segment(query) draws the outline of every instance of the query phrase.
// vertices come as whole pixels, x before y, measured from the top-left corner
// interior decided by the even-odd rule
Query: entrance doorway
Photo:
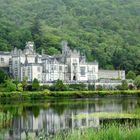
[[[76,81],[76,76],[73,76],[73,80]]]

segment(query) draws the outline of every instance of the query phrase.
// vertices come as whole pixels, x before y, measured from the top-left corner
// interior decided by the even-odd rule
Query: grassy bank
[[[64,98],[68,97],[81,98],[96,97],[109,96],[113,95],[117,96],[134,95],[140,95],[140,90],[109,90],[107,91],[51,91],[47,92],[43,91],[37,91],[31,92],[27,91],[21,92],[0,92],[0,98],[13,98],[18,99],[16,98],[21,99],[39,99],[52,98],[59,97],[63,98],[64,96]]]
[[[136,95],[140,95],[140,90],[108,90],[104,91],[57,91],[51,92],[51,93],[50,95],[55,97],[59,97],[59,96],[63,97],[64,95],[64,97],[68,96],[81,97],[90,97],[99,96],[114,95],[121,95],[119,96],[124,95],[134,95],[132,94]]]
[[[130,128],[129,126],[116,126],[115,124],[113,125],[109,125],[101,127],[103,128],[95,129],[91,128],[87,129],[80,131],[82,130],[78,130],[70,131],[65,133],[61,133],[55,134],[57,135],[53,138],[49,138],[52,140],[63,140],[61,139],[68,140],[139,140],[140,138],[140,128],[135,126]]]

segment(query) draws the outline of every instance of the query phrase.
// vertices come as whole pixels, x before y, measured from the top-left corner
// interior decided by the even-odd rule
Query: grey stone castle
[[[98,68],[98,64],[96,61],[92,62],[87,62],[86,59],[85,55],[81,55],[80,51],[76,50],[77,49],[72,50],[68,47],[68,43],[64,40],[62,47],[62,53],[58,56],[52,56],[44,54],[38,54],[34,49],[34,43],[32,42],[27,42],[24,50],[21,50],[16,48],[10,52],[0,52],[0,67],[8,70],[8,71],[15,79],[17,78],[21,81],[22,81],[24,77],[28,77],[28,82],[32,82],[35,78],[39,80],[40,83],[46,83],[54,81],[59,79],[65,81],[65,82],[76,81],[82,82],[91,81],[95,81],[99,79],[100,78],[118,78],[125,79],[125,72],[123,71],[109,71],[101,70],[101,72]]]

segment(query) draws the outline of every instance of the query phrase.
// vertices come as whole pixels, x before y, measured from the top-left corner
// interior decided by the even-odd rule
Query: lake
[[[98,128],[100,125],[104,125],[109,122],[114,122],[124,124],[122,123],[127,123],[135,125],[140,122],[139,116],[133,115],[133,112],[137,112],[140,108],[140,97],[125,96],[127,97],[108,97],[84,99],[52,99],[37,101],[0,101],[0,139],[5,140],[15,140],[26,139],[30,135],[34,137],[38,136],[42,132],[47,136],[52,135],[59,131],[66,131],[70,129],[75,129],[79,128],[82,129],[90,127]],[[132,114],[127,114],[130,113]]]

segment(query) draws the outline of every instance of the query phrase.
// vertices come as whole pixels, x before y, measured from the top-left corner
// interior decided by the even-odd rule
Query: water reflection
[[[11,140],[16,139],[23,139],[27,137],[27,135],[31,134],[34,136],[38,135],[39,132],[43,130],[47,136],[47,134],[53,134],[58,131],[60,130],[64,130],[76,128],[91,127],[97,127],[101,125],[99,124],[105,123],[109,121],[111,121],[111,119],[103,119],[90,117],[90,113],[99,112],[121,112],[131,110],[139,107],[140,106],[140,102],[139,97],[125,97],[121,98],[99,98],[82,100],[80,99],[75,100],[73,99],[61,100],[63,99],[58,100],[54,100],[27,102],[13,102],[15,103],[8,102],[10,103],[1,102],[0,107],[0,125],[2,129],[1,128],[0,135],[0,139]],[[82,113],[86,114],[85,115],[85,118],[78,119],[74,119],[73,115],[74,116]],[[123,122],[126,120],[116,120],[119,122]]]

